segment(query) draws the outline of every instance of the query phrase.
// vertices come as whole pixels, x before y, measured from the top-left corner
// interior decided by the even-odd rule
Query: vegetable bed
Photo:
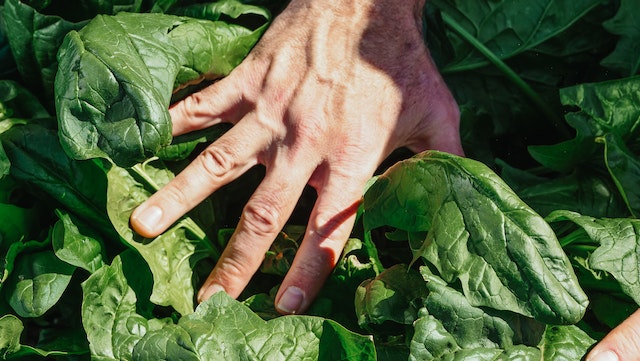
[[[229,73],[246,55],[287,1],[281,0],[224,0],[208,3],[192,0],[78,0],[0,0],[0,355],[1,359],[119,360],[576,360],[640,305],[640,187],[640,33],[636,0],[457,0],[431,0],[424,9],[425,39],[461,109],[465,158],[431,150],[414,156],[398,149],[365,188],[356,226],[337,266],[307,315],[281,316],[274,311],[274,295],[297,250],[315,194],[305,191],[293,216],[266,255],[262,267],[237,301],[220,292],[198,306],[193,295],[214,265],[235,226],[242,207],[264,174],[258,166],[217,192],[156,239],[144,239],[130,230],[128,220],[132,210],[181,170],[198,151],[229,129],[224,125],[172,139],[168,105]]]

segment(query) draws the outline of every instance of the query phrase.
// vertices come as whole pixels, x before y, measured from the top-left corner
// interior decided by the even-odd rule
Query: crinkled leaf
[[[172,142],[171,123],[168,109],[173,91],[194,82],[222,77],[230,72],[246,55],[266,26],[253,31],[239,25],[160,14],[143,14],[121,13],[115,16],[98,16],[78,32],[70,32],[61,47],[58,57],[60,63],[56,86],[56,104],[61,140],[66,150],[76,158],[110,157],[117,165],[129,166],[147,159]],[[115,48],[120,50],[114,55]]]
[[[614,133],[607,133],[603,139],[605,146],[605,162],[608,169],[617,186],[617,187],[632,215],[636,218],[640,218],[640,189],[637,182],[640,178],[640,158],[634,154],[625,144],[622,140],[621,137]]]
[[[534,346],[539,343],[544,331],[544,324],[527,317],[508,311],[503,311],[473,306],[463,293],[449,286],[439,277],[435,275],[426,267],[421,267],[421,272],[429,292],[423,303],[427,313],[434,316],[453,337],[460,348],[465,349],[475,349],[490,348],[507,349],[516,345],[522,344],[530,346]]]
[[[162,167],[161,163],[157,165],[145,163],[128,170],[113,165],[107,175],[109,181],[107,195],[109,203],[108,214],[114,226],[125,242],[138,251],[148,264],[152,272],[154,281],[151,301],[159,305],[172,306],[183,315],[193,312],[194,288],[192,282],[194,265],[204,257],[213,256],[217,258],[204,231],[190,217],[185,217],[163,234],[153,239],[145,239],[135,233],[129,226],[129,219],[134,209],[174,176],[172,172]],[[144,178],[144,182],[137,179]]]
[[[608,272],[617,280],[625,293],[631,297],[640,305],[640,220],[624,218],[612,219],[598,219],[568,211],[555,211],[547,217],[548,222],[570,221],[581,227],[592,240],[600,245],[588,258],[588,263],[591,268]]]
[[[75,267],[68,264],[58,259],[52,251],[44,251],[36,253],[25,254],[18,258],[14,269],[6,286],[6,291],[9,296],[9,302],[17,314],[23,317],[39,317],[56,304],[68,286]]]
[[[136,294],[129,284],[123,272],[123,259],[118,255],[110,265],[105,265],[89,277],[83,284],[82,320],[90,345],[93,360],[131,360],[131,354],[134,347],[147,331],[147,320],[136,312]]]
[[[52,236],[52,246],[57,257],[70,264],[84,269],[92,273],[98,270],[104,263],[103,258],[104,248],[101,236],[74,216],[59,209],[57,213],[60,219],[53,227]]]
[[[358,319],[358,324],[365,329],[381,330],[377,325],[382,325],[386,322],[391,322],[403,325],[411,325],[418,317],[418,310],[421,306],[421,299],[427,296],[427,289],[424,281],[416,271],[409,269],[403,265],[396,265],[384,271],[374,279],[365,281],[358,287],[355,297],[355,308]],[[387,325],[383,329],[389,330],[391,326]]]
[[[631,76],[637,74],[640,69],[640,21],[637,15],[637,10],[640,6],[639,0],[621,0],[619,9],[615,17],[603,23],[604,28],[616,35],[620,36],[615,49],[609,56],[602,60],[602,64],[607,67],[620,71],[623,75]]]
[[[577,133],[575,138],[555,145],[533,146],[529,148],[531,155],[540,163],[552,169],[562,171],[569,170],[579,164],[591,159],[599,148],[595,145],[595,138],[603,136],[607,133],[617,133],[625,142],[630,139],[635,139],[639,136],[640,128],[640,77],[633,77],[603,82],[578,85],[560,90],[561,101],[564,105],[579,107],[578,111],[567,114],[566,118],[568,123],[575,128]]]
[[[160,330],[148,332],[136,346],[133,355],[133,360],[271,360],[376,360],[376,354],[371,337],[355,335],[333,321],[311,316],[287,316],[265,321],[240,303],[220,291],[198,306],[196,312],[181,318],[177,325],[168,325]]]
[[[483,164],[476,161],[434,151],[430,151],[398,163],[377,179],[365,194],[364,203],[365,210],[364,217],[365,229],[371,229],[386,225],[410,232],[427,232],[421,243],[412,242],[415,258],[422,257],[436,267],[443,279],[449,282],[460,281],[465,295],[474,306],[484,306],[517,312],[549,323],[574,323],[582,318],[588,302],[554,233],[548,224],[521,200],[499,177]]]

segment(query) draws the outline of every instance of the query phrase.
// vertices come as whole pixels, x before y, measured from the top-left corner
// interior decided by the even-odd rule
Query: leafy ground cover
[[[401,150],[392,156],[364,191],[358,221],[340,261],[307,315],[279,316],[272,307],[274,294],[296,251],[314,195],[307,190],[290,221],[266,255],[261,269],[237,301],[220,293],[196,307],[193,294],[212,267],[228,239],[244,203],[263,175],[259,166],[217,192],[156,239],[143,239],[128,229],[128,217],[134,208],[182,169],[199,149],[225,132],[226,126],[172,139],[167,108],[171,102],[229,73],[244,57],[286,2],[273,0],[200,2],[181,0],[61,1],[0,0],[0,355],[1,359],[104,360],[247,360],[577,360],[605,334],[638,308],[640,301],[640,190],[637,186],[640,175],[640,32],[637,0],[538,0],[466,1],[432,0],[425,9],[426,41],[461,107],[463,141],[467,159],[433,151],[413,156]]]

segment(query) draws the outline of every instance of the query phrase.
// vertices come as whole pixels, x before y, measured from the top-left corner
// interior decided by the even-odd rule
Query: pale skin
[[[315,188],[317,196],[300,249],[276,296],[276,309],[283,314],[301,313],[307,309],[336,263],[351,232],[365,183],[384,159],[397,148],[406,147],[415,152],[433,149],[463,155],[459,134],[459,114],[457,106],[423,43],[421,15],[425,0],[292,0],[286,9],[279,15],[247,58],[228,77],[170,107],[174,135],[184,134],[223,122],[235,124],[228,132],[212,144],[172,181],[135,210],[130,225],[142,236],[155,237],[220,187],[232,181],[257,164],[265,166],[265,177],[244,208],[236,230],[218,262],[198,293],[201,302],[220,290],[237,298],[260,265],[271,244],[285,224],[306,185]]]

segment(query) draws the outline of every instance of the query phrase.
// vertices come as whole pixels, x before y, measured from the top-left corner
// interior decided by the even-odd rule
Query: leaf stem
[[[450,27],[451,29],[479,51],[483,55],[499,70],[506,75],[507,78],[513,82],[542,113],[551,123],[552,127],[567,136],[569,135],[565,128],[562,119],[556,113],[540,95],[510,67],[500,58],[465,29],[450,16],[446,13],[442,13],[442,18],[446,25]],[[444,68],[442,73],[452,73],[467,70],[463,68]]]

